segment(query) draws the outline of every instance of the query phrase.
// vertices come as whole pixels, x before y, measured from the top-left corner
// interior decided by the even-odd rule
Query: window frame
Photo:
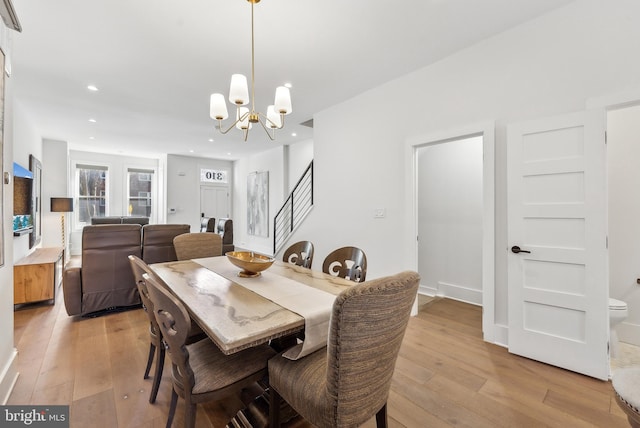
[[[110,196],[111,166],[102,162],[88,161],[73,161],[73,196],[75,209],[73,215],[73,230],[82,230],[83,226],[90,225],[90,222],[86,222],[80,221],[80,202],[81,198],[80,191],[80,181],[79,170],[84,169],[92,169],[102,171],[99,178],[104,179],[105,183],[104,190],[100,190],[100,195],[94,197],[99,197],[99,206],[105,206],[104,217],[109,216],[110,208]]]
[[[159,207],[158,203],[157,168],[144,165],[126,164],[123,169],[124,174],[123,181],[124,186],[123,193],[123,207],[125,207],[126,215],[134,215],[129,213],[129,206],[132,200],[136,200],[136,206],[141,206],[150,207],[149,222],[154,224],[156,221]],[[131,190],[130,177],[133,172],[143,176],[148,173],[148,180],[143,179],[138,181],[143,182],[150,181],[150,190],[141,193],[148,193],[149,197],[141,197],[138,190],[138,196],[131,196]],[[146,200],[146,205],[139,205],[142,200]]]

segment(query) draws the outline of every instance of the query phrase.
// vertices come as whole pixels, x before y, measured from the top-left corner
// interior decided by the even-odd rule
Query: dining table
[[[354,285],[353,282],[327,274],[276,260],[271,267],[256,277],[246,278],[238,276],[240,269],[235,266],[224,256],[150,264],[151,268],[166,284],[175,296],[182,301],[191,317],[220,349],[224,354],[230,354],[280,338],[304,331],[305,340],[320,340],[304,353],[308,353],[325,346],[331,309],[336,296],[342,291]]]
[[[150,264],[150,268],[162,279],[173,294],[181,300],[191,317],[224,354],[228,355],[252,347],[288,338],[289,349],[285,350],[283,356],[292,359],[298,359],[326,346],[330,319],[333,302],[338,294],[356,283],[318,271],[275,260],[272,265],[258,276],[249,278],[239,276],[240,269],[235,266],[224,256]],[[250,415],[248,410],[244,409],[234,418],[244,420],[241,426],[264,426],[255,420],[266,416]],[[264,409],[268,399],[264,396],[256,396],[253,400],[259,400],[263,405],[252,405]],[[235,419],[234,424],[241,423]]]

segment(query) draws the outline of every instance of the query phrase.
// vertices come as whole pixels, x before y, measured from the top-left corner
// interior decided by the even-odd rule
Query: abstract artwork
[[[247,231],[249,235],[268,237],[268,220],[269,178],[268,171],[263,172],[254,172],[249,174],[247,180]]]

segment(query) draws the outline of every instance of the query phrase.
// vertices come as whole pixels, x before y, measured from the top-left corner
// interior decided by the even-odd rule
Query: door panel
[[[512,125],[508,129],[508,247],[517,246],[528,252],[509,252],[508,271],[509,301],[509,348],[510,352],[602,379],[608,378],[608,294],[606,252],[606,222],[604,111],[590,111]]]
[[[201,186],[200,196],[201,212],[206,217],[211,217],[217,219],[230,217],[229,206],[229,191],[227,187],[217,186]]]

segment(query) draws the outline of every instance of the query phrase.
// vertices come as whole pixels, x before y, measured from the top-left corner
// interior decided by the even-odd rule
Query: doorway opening
[[[418,147],[416,151],[417,173],[418,249],[418,271],[421,277],[421,292],[425,294],[451,298],[482,306],[482,220],[483,212],[482,175],[483,161],[482,157],[483,137],[479,135],[470,137],[433,143]]]
[[[408,144],[411,166],[411,189],[414,195],[407,201],[412,202],[414,247],[413,254],[416,269],[421,275],[420,294],[445,297],[469,303],[483,307],[482,324],[484,339],[491,342],[496,342],[496,330],[494,318],[494,261],[495,257],[494,212],[494,123],[485,123],[450,131],[409,139]]]
[[[617,345],[614,337],[610,338],[610,349],[615,351],[610,354],[611,370],[621,367],[640,364],[640,293],[638,261],[640,257],[640,244],[636,238],[640,233],[640,199],[636,197],[635,190],[640,182],[640,172],[636,162],[640,155],[640,104],[607,110],[607,160],[608,228],[609,296],[627,305],[626,317],[614,317],[619,324],[610,326],[617,334]]]

